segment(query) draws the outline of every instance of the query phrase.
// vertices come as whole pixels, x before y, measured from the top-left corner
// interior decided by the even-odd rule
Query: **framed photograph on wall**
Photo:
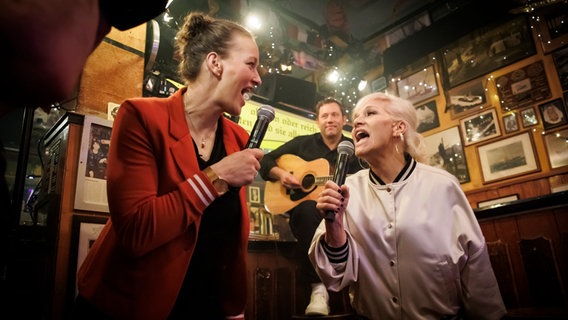
[[[69,303],[72,303],[77,293],[76,280],[76,274],[87,255],[90,249],[102,230],[108,219],[108,216],[98,215],[80,215],[74,214],[72,220],[71,237],[68,278],[68,299]]]
[[[501,133],[495,108],[491,108],[460,120],[460,125],[461,131],[464,137],[464,145],[469,145],[501,136]]]
[[[250,186],[250,184],[247,188],[248,198],[249,203],[255,204],[259,204],[261,201],[261,192],[260,187],[256,186]]]
[[[415,107],[417,114],[418,120],[418,124],[417,131],[420,133],[439,127],[440,125],[436,104],[435,100],[419,105]]]
[[[433,166],[441,168],[453,174],[458,180],[461,183],[469,182],[470,178],[461,137],[457,126],[455,126],[440,132],[425,137],[426,145],[426,151],[429,156],[429,164]]]
[[[521,121],[523,128],[527,128],[538,124],[538,121],[534,107],[530,107],[520,111],[520,115]]]
[[[478,111],[486,104],[485,85],[484,87],[483,79],[479,78],[454,88],[447,91],[446,96],[447,105],[445,110],[449,110],[452,119],[458,118]]]
[[[544,129],[547,130],[564,125],[568,123],[566,111],[562,100],[563,99],[559,98],[539,105],[539,109]]]
[[[538,31],[541,45],[545,54],[551,52],[568,44],[568,29],[566,26],[566,21],[568,17],[566,9],[566,3],[561,1],[544,9],[538,10],[538,19],[534,19],[535,25]]]
[[[510,113],[510,114],[503,116],[503,126],[506,133],[510,133],[518,131],[520,129],[516,114],[514,113]]]
[[[74,202],[74,209],[102,212],[108,212],[108,204],[106,188],[106,168],[113,121],[87,114],[84,118],[76,186],[76,192]]]
[[[503,112],[522,108],[547,99],[551,97],[551,93],[543,63],[541,60],[496,78],[495,81],[497,87],[497,91]]]
[[[552,53],[552,55],[557,73],[560,81],[561,87],[563,91],[568,91],[568,46]]]
[[[549,162],[551,169],[559,168],[561,167],[568,166],[568,128],[552,132],[548,132],[543,136],[544,142],[546,149]]]
[[[409,100],[414,104],[428,99],[438,95],[438,89],[434,67],[432,64],[408,76],[401,78],[397,83],[397,90],[399,97]]]
[[[534,172],[540,171],[540,167],[538,159],[535,155],[534,143],[532,139],[532,135],[530,131],[525,132],[493,142],[478,146],[478,152],[483,181],[483,183],[489,183],[501,180],[515,177]]]
[[[520,15],[515,18],[499,24],[489,25],[469,33],[441,49],[444,77],[445,82],[447,87],[451,88],[498,69],[535,54],[536,50],[532,36],[530,25],[526,17]]]

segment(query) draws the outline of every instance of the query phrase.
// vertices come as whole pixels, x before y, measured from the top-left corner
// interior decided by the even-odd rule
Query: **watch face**
[[[213,185],[214,185],[218,193],[221,195],[227,192],[229,187],[227,182],[225,180],[219,179],[215,179],[217,180],[213,181]]]

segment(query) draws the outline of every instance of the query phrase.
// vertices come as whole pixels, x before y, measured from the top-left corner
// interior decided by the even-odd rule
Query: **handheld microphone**
[[[267,105],[261,105],[257,111],[257,119],[254,125],[248,140],[245,148],[259,148],[259,147],[266,132],[269,124],[275,117],[275,111],[271,106]]]
[[[354,151],[354,146],[352,142],[346,141],[341,141],[337,147],[338,157],[336,164],[335,171],[333,176],[333,180],[338,186],[344,185],[347,171],[347,167],[349,158],[353,155]],[[325,220],[329,222],[333,222],[335,218],[335,212],[331,210],[327,210],[325,214]]]

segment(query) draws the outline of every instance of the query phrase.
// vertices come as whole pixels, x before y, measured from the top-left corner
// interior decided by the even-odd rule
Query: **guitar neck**
[[[315,184],[318,185],[323,185],[328,181],[333,179],[333,176],[329,175],[330,176],[321,176],[315,177]]]

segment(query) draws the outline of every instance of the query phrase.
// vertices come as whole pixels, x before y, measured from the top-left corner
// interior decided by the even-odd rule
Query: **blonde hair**
[[[416,131],[418,124],[418,120],[416,110],[410,101],[391,95],[379,92],[375,92],[362,97],[357,103],[354,109],[354,111],[368,104],[372,101],[379,101],[384,103],[383,105],[385,109],[390,115],[394,121],[403,121],[406,125],[407,129],[404,135],[403,143],[406,152],[408,152],[416,161],[426,163],[428,159],[427,158],[424,139],[422,135]]]

